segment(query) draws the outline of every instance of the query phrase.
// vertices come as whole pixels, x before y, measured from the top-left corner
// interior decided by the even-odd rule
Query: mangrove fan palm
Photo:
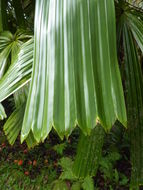
[[[32,15],[34,8],[34,3],[29,0],[22,6],[19,1],[4,1],[0,0],[0,31],[7,30],[0,34],[0,103],[12,94],[15,100],[16,108],[4,125],[4,130],[11,144],[13,144],[21,130],[21,141],[26,140],[29,147],[45,140],[52,128],[56,130],[60,137],[69,136],[75,127],[79,126],[84,134],[82,136],[78,147],[81,147],[83,141],[83,154],[87,159],[82,162],[83,156],[80,155],[80,148],[78,148],[78,152],[74,170],[80,175],[86,176],[86,168],[88,175],[93,175],[94,168],[87,168],[93,165],[91,158],[94,154],[88,149],[93,149],[98,161],[100,156],[104,139],[104,132],[101,126],[108,132],[117,119],[125,126],[129,128],[131,140],[131,159],[133,167],[132,178],[132,186],[137,186],[142,183],[143,176],[142,172],[143,168],[142,159],[142,120],[143,116],[142,107],[142,72],[140,61],[142,57],[143,47],[143,17],[142,4],[133,4],[129,1],[97,0],[36,0],[34,33],[34,37],[30,34],[33,32],[32,24]],[[1,103],[0,106],[0,119],[6,118],[6,114]],[[123,72],[122,79],[125,89],[125,99],[124,96],[120,73],[119,69],[120,65]],[[77,168],[79,162],[84,163],[84,172],[80,172],[81,168]],[[8,15],[12,15],[14,25],[8,24]],[[94,127],[96,127],[90,138],[85,136],[90,134]],[[15,32],[18,27],[26,29]],[[97,133],[101,136],[100,141],[96,138]],[[134,121],[132,115],[134,115],[138,122]],[[117,53],[118,51],[119,65],[117,59]],[[30,81],[30,88],[26,86]],[[116,38],[116,25],[117,27],[117,41]],[[30,4],[31,10],[27,8]],[[30,92],[25,95],[25,91]],[[126,115],[126,106],[127,108],[127,118]],[[89,147],[84,140],[88,142]],[[136,152],[136,156],[132,155]],[[134,94],[133,98],[130,97]]]

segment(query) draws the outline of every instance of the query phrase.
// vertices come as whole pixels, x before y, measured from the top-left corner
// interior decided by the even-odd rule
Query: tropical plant
[[[34,10],[34,1],[28,0],[0,0],[0,101],[1,103],[12,95],[14,97],[15,107],[14,111],[7,120],[4,126],[4,130],[10,143],[13,144],[20,132],[21,142],[26,141],[29,147],[44,141],[53,127],[61,138],[68,137],[76,126],[79,126],[82,132],[78,147],[82,147],[84,152],[79,148],[75,162],[74,169],[78,176],[95,175],[98,165],[104,139],[103,127],[105,132],[109,132],[116,120],[126,127],[130,135],[132,173],[131,182],[131,187],[136,189],[143,184],[143,142],[142,138],[143,134],[142,130],[143,120],[143,84],[142,65],[141,65],[143,49],[143,6],[141,1],[135,3],[134,1],[116,0],[54,0],[36,0],[36,6]],[[6,114],[3,105],[0,103],[0,119],[6,118]],[[94,160],[96,167],[90,158],[93,157],[92,149],[98,158]],[[84,164],[84,171],[80,170],[77,163]],[[35,9],[35,20],[34,29],[32,23]],[[90,166],[93,168],[88,168],[88,161]],[[87,158],[82,160],[83,156]],[[34,30],[34,38],[32,34]],[[99,138],[95,138],[97,134]]]

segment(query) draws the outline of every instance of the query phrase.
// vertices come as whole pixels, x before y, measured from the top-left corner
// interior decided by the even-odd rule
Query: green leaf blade
[[[22,46],[17,58],[13,64],[11,65],[6,73],[2,78],[0,81],[0,102],[1,102],[16,91],[29,82],[31,78],[32,67],[33,59],[33,39],[31,39],[22,45]]]
[[[130,29],[128,25],[124,25],[123,33],[124,49],[125,53],[126,85],[126,99],[127,103],[128,123],[130,137],[131,149],[131,161],[132,167],[131,182],[131,186],[136,188],[143,184],[143,164],[142,162],[143,158],[142,149],[143,145],[142,136],[143,130],[142,132],[143,120],[143,76],[139,60],[137,53],[137,49],[134,42],[133,36]]]
[[[4,108],[0,102],[0,120],[2,120],[6,118],[7,116],[5,112]]]
[[[43,1],[36,1],[35,32],[34,59],[34,63],[31,86],[26,109],[21,136],[22,142],[27,136],[31,129],[35,138],[39,142],[46,138],[52,127],[54,127],[60,136],[69,135],[75,126],[78,125],[82,129],[84,133],[89,134],[92,129],[99,121],[107,131],[110,129],[117,118],[126,126],[126,112],[120,75],[117,62],[115,28],[115,22],[114,3],[112,0],[108,1],[88,1],[84,0],[80,1],[47,1]],[[110,36],[112,32],[114,36]]]

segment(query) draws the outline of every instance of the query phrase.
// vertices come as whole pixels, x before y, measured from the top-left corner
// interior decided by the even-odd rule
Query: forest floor
[[[106,154],[106,151],[103,151],[103,157],[100,164],[98,172],[96,176],[92,178],[80,179],[73,179],[70,173],[72,169],[72,165],[76,151],[77,143],[79,133],[77,129],[71,136],[68,140],[61,141],[54,132],[51,133],[49,138],[43,143],[28,151],[26,144],[20,144],[18,139],[13,146],[9,145],[2,131],[0,134],[0,190],[65,190],[77,190],[81,189],[86,190],[90,190],[89,186],[94,184],[94,190],[125,190],[129,189],[130,165],[128,160],[128,156],[122,151],[113,148],[109,151],[110,153]],[[83,183],[82,184],[79,189],[79,184]]]

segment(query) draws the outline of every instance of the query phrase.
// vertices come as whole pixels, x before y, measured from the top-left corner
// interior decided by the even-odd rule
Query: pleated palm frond
[[[10,116],[6,121],[3,127],[4,132],[7,137],[8,142],[12,145],[14,144],[16,140],[20,133],[22,126],[24,116],[25,108],[26,103],[29,89],[29,85],[25,85],[25,86],[21,88],[17,91],[14,93],[15,109]],[[29,133],[28,138],[27,136],[26,142],[29,148],[30,148],[37,144],[37,143],[34,138],[32,134],[33,133]]]
[[[5,112],[4,108],[0,102],[0,120],[2,120],[6,118],[7,117]]]
[[[26,34],[24,31],[17,31],[14,35],[9,31],[5,31],[1,33],[0,34],[0,80],[6,71],[8,66],[8,63],[10,55],[11,55],[11,58],[10,63],[13,63],[16,58],[21,46],[25,40],[31,38],[31,35]]]
[[[22,126],[23,120],[25,109],[25,103],[22,104],[14,110],[4,125],[3,128],[5,134],[9,143],[12,145],[14,144],[16,140],[20,133]],[[33,136],[32,132],[30,132],[26,140],[26,145],[27,143],[28,148],[31,148],[38,144],[37,143]]]
[[[29,88],[27,85],[25,86],[19,90],[14,93],[14,96],[15,108],[11,115],[10,116],[6,121],[3,127],[5,134],[7,137],[7,139],[11,145],[13,145],[19,134],[21,130],[23,120],[25,109],[26,102],[27,100],[27,96]]]
[[[131,2],[131,5],[135,6],[137,8],[143,9],[143,1],[141,0],[127,0],[130,4]]]
[[[13,36],[11,32],[7,31],[0,33],[0,103],[22,86],[26,84],[28,82],[31,75],[33,58],[33,44],[33,40],[30,41],[31,47],[29,44],[29,42],[24,45],[23,45],[26,40],[32,37],[28,34],[21,30],[18,30]],[[1,103],[0,106],[0,119],[2,119],[6,118],[6,115],[3,107]],[[8,63],[11,66],[8,68]],[[23,63],[21,59],[25,59],[23,61]],[[7,67],[9,71],[7,71]],[[29,71],[26,70],[29,69]],[[21,52],[20,50],[21,47]],[[30,53],[31,50],[31,55]]]
[[[92,131],[91,135],[90,136],[86,136],[82,133],[79,139],[78,147],[77,148],[77,152],[74,163],[73,168],[74,175],[75,175],[79,178],[90,176],[96,176],[96,175],[100,160],[102,156],[102,149],[104,141],[105,133],[104,129],[99,125],[97,125]]]
[[[132,174],[132,178],[131,182],[133,186],[143,185],[143,150],[142,152],[143,144],[142,136],[143,134],[143,76],[139,60],[137,53],[137,50],[135,46],[133,37],[130,31],[127,26],[124,26],[123,34],[124,40],[125,59],[126,75],[126,90],[127,98],[126,96],[127,102],[128,123],[129,130],[130,132],[131,150],[131,154]]]
[[[0,36],[0,79],[1,79],[5,72],[8,61],[8,58],[10,54],[12,48],[13,36],[11,33],[12,32],[6,31],[8,32],[3,32]]]
[[[136,41],[142,52],[143,54],[143,11],[141,12],[136,14],[135,12],[135,14],[131,13],[127,13],[127,21],[130,28],[132,32],[133,36]]]
[[[4,75],[0,81],[0,102],[1,102],[9,96],[15,92],[30,81],[31,77],[32,68],[33,58],[33,38],[23,44],[20,48],[20,50],[18,54],[17,53],[17,57],[13,63],[14,64],[11,64],[8,70],[5,75]]]
[[[6,47],[12,43],[13,39],[13,34],[9,31],[3,31],[5,32],[1,32],[0,35],[0,52],[2,52]]]
[[[117,23],[117,38],[122,36],[120,35],[122,31],[124,23],[126,23],[130,29],[135,40],[142,52],[143,52],[143,10],[141,9],[138,10],[137,8],[133,6],[133,7],[129,5],[129,4],[124,1],[119,1],[116,5]],[[119,43],[121,42],[119,38]]]
[[[114,0],[107,0],[99,1],[91,0],[90,1],[84,0],[65,0],[61,1],[55,0],[36,0],[35,26],[34,47],[34,61],[32,78],[30,90],[27,103],[21,135],[21,141],[23,141],[28,135],[31,130],[37,142],[45,139],[53,126],[61,137],[65,135],[69,135],[75,126],[78,125],[85,134],[89,134],[91,130],[97,123],[101,123],[105,130],[110,130],[110,129],[117,118],[122,124],[126,126],[126,113],[123,92],[117,59],[116,46],[115,15]]]
[[[4,131],[8,141],[11,145],[13,145],[16,139],[20,132],[23,120],[23,117],[25,109],[25,105],[24,104],[14,110],[13,112],[7,120],[3,128]]]
[[[138,189],[140,185],[143,185],[143,150],[142,152],[143,144],[142,136],[143,134],[143,75],[140,62],[139,50],[143,51],[143,14],[142,10],[138,11],[133,7],[131,12],[127,4],[122,4],[121,8],[123,11],[123,7],[127,6],[122,13],[117,24],[118,29],[119,33],[118,32],[119,39],[118,43],[122,44],[123,42],[124,58],[122,61],[124,62],[124,74],[123,78],[125,82],[125,87],[126,101],[127,109],[128,127],[130,136],[131,156],[132,171],[131,178],[131,188]]]
[[[29,91],[29,84],[28,82],[25,86],[24,84],[24,87],[22,87],[13,94],[15,105],[16,108],[20,107],[23,103],[26,103]]]

